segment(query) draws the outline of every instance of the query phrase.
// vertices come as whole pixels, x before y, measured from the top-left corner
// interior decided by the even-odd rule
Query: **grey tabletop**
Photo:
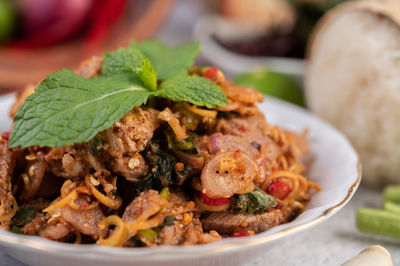
[[[367,206],[380,207],[381,201],[381,193],[364,187],[361,187],[350,202],[337,214],[327,221],[308,230],[292,236],[281,241],[279,245],[271,246],[264,256],[259,256],[245,266],[267,265],[275,266],[286,265],[320,265],[335,266],[339,265],[348,259],[356,255],[363,249],[369,246],[379,244],[387,248],[393,257],[394,265],[400,265],[400,241],[363,234],[358,232],[355,226],[355,212],[357,208]],[[192,38],[192,29],[195,22],[205,11],[200,1],[192,0],[179,0],[175,5],[174,9],[167,22],[160,30],[156,37],[170,44],[191,40]],[[9,257],[0,250],[0,266],[23,266],[25,265]]]

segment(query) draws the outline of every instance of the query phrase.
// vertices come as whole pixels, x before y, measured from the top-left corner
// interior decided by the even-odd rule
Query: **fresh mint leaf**
[[[227,99],[225,94],[220,87],[213,82],[208,79],[202,77],[194,76],[178,76],[171,79],[166,80],[162,82],[159,90],[155,92],[155,95],[161,97],[170,99],[177,102],[186,101],[199,106],[204,106],[208,108],[214,108],[217,106],[223,106],[227,104]]]
[[[135,45],[132,45],[128,48],[121,48],[116,51],[104,53],[104,61],[102,67],[102,74],[107,75],[119,73],[124,72],[128,72],[135,73],[145,86],[151,90],[156,90],[157,86],[157,77],[156,72],[146,57]]]
[[[151,65],[149,60],[143,60],[141,66],[141,70],[137,72],[137,74],[139,78],[143,83],[146,87],[153,91],[157,89],[157,75],[155,70]]]
[[[103,77],[87,79],[77,75],[70,70],[64,69],[48,76],[39,85],[34,94],[28,97],[14,118],[15,123],[12,129],[10,140],[10,147],[22,146],[22,148],[36,145],[57,147],[70,144],[89,141],[99,132],[111,127],[113,123],[119,119],[135,106],[139,106],[146,103],[151,92],[145,89],[140,81],[125,81],[114,80],[109,77]]]
[[[189,43],[173,47],[168,46],[158,41],[152,40],[150,41],[146,41],[139,44],[138,47],[147,58],[149,58],[151,64],[155,69],[157,74],[158,80],[165,80],[173,77],[179,75],[187,74],[188,70],[194,63],[196,57],[200,52],[200,42]]]

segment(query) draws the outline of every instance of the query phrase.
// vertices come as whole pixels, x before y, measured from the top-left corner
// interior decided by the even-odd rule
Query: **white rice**
[[[360,154],[363,170],[364,182],[374,186],[381,186],[388,183],[400,183],[400,27],[390,19],[365,11],[356,11],[348,11],[327,25],[320,31],[312,47],[311,61],[308,66],[306,78],[307,100],[309,108],[333,124],[348,136]]]

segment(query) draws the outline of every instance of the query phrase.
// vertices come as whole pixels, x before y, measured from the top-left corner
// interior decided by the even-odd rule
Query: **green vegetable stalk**
[[[400,239],[400,215],[387,210],[374,209],[368,208],[362,208],[357,211],[357,227],[360,231],[382,235],[394,237]]]
[[[398,204],[388,201],[387,200],[384,204],[384,209],[394,214],[398,214],[400,217],[400,206]]]
[[[400,203],[400,185],[393,185],[386,187],[384,191],[384,201],[390,201],[394,203]]]

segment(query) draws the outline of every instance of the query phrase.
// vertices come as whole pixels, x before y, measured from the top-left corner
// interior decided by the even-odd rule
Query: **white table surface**
[[[337,214],[329,220],[306,231],[292,236],[281,242],[279,246],[272,247],[268,255],[256,258],[245,266],[268,265],[272,266],[311,265],[318,265],[335,266],[339,265],[348,259],[358,254],[359,251],[369,246],[378,244],[383,246],[388,249],[392,256],[394,265],[400,265],[400,241],[359,233],[355,226],[355,212],[357,208],[368,206],[371,207],[380,207],[381,203],[381,193],[362,186],[357,192],[352,200]],[[157,35],[158,38],[170,44],[175,44],[192,39],[192,28],[196,20],[205,12],[204,7],[195,0],[181,0],[176,3],[175,7],[166,24],[160,30]],[[23,266],[25,265],[13,259],[6,255],[0,249],[0,266]]]

